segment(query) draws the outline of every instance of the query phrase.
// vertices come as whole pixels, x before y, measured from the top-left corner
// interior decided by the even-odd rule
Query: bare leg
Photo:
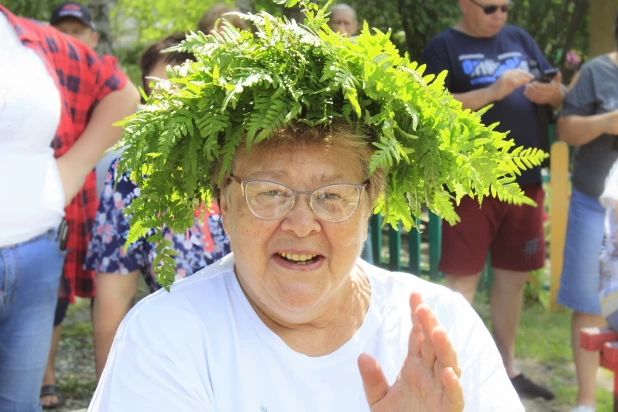
[[[126,275],[110,273],[97,273],[97,295],[94,301],[92,317],[93,317],[93,329],[95,353],[95,364],[97,381],[100,379],[112,345],[115,334],[122,320],[130,309],[132,305],[134,297],[137,291],[137,285],[139,278],[139,271],[133,271]]]
[[[460,293],[466,298],[468,302],[472,304],[479,281],[480,281],[481,273],[471,275],[461,276],[450,275],[446,274],[446,286],[452,290]]]
[[[62,323],[53,328],[52,341],[46,367],[43,381],[41,386],[51,385],[55,385],[56,383],[54,367],[56,354],[62,332]],[[54,395],[49,395],[41,398],[41,404],[44,406],[48,406],[59,403],[59,399]]]
[[[514,346],[521,315],[523,303],[523,293],[525,285],[529,272],[521,272],[493,268],[494,278],[490,299],[491,317],[492,321],[494,338],[498,349],[502,357],[509,378],[512,378],[520,373],[514,364],[515,356]]]
[[[577,312],[573,312],[571,326],[571,340],[578,384],[577,405],[581,405],[596,406],[596,376],[599,365],[599,353],[583,350],[579,344],[579,333],[582,328],[597,327],[605,327],[606,323],[600,315],[595,315]]]

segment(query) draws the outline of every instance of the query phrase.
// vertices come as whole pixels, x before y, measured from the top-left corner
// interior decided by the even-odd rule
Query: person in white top
[[[350,138],[350,130],[331,133],[328,147],[322,133],[304,133],[314,138],[310,141],[298,131],[279,141],[273,138],[256,146],[249,155],[238,154],[230,183],[222,188],[220,202],[225,230],[231,241],[233,254],[172,287],[171,292],[158,292],[139,303],[122,322],[89,411],[327,411],[404,410],[459,411],[483,411],[495,410],[524,411],[506,374],[494,342],[479,317],[461,295],[408,274],[389,273],[358,259],[365,237],[371,206],[385,183],[376,172],[365,186],[363,169],[371,152],[365,147],[358,149]],[[342,210],[327,207],[328,198],[337,195],[350,200]],[[286,201],[278,208],[263,199],[275,191]],[[402,402],[412,409],[390,409],[385,405]],[[313,191],[308,197],[295,193],[295,189]]]
[[[137,91],[115,65],[106,66],[80,42],[74,41],[52,28],[14,15],[0,4],[0,134],[0,268],[0,411],[40,411],[39,393],[51,340],[54,313],[64,256],[63,238],[58,231],[67,206],[79,190],[105,149],[119,139],[122,129],[111,125],[134,111],[138,100]]]
[[[351,92],[378,117],[393,109],[396,119],[405,119],[406,108],[374,97],[376,78],[363,73],[377,73],[377,67],[396,78],[397,65],[391,66],[360,47],[384,41],[384,50],[397,51],[385,40],[363,32],[355,43],[332,32],[313,32],[327,26],[309,14],[303,29],[294,22],[273,21],[265,24],[266,14],[251,17],[259,32],[254,36],[238,33],[227,27],[227,37],[209,38],[190,37],[197,60],[178,69],[179,77],[170,77],[171,87],[152,94],[145,109],[126,123],[126,148],[120,165],[140,164],[149,176],[134,175],[146,202],[134,203],[133,227],[169,217],[167,207],[180,217],[198,201],[187,190],[181,173],[192,167],[183,159],[204,153],[209,145],[218,144],[222,150],[203,160],[198,191],[208,190],[217,201],[233,253],[192,276],[145,298],[128,313],[119,329],[88,411],[279,412],[399,412],[524,411],[523,407],[508,377],[495,343],[480,318],[461,295],[409,274],[386,272],[360,259],[370,216],[379,201],[395,207],[390,196],[402,195],[393,174],[409,177],[423,175],[413,161],[372,168],[383,126],[363,123],[370,115],[347,122],[343,114]],[[221,110],[221,90],[233,90],[239,73],[266,79],[280,75],[283,69],[295,74],[293,89],[304,104],[263,139],[256,138],[248,151],[250,123],[278,105],[277,96],[293,99],[287,87],[265,87],[247,77],[229,113]],[[200,120],[216,109],[224,125],[220,134],[187,130],[187,139],[173,142],[159,130],[185,115]],[[336,88],[331,77],[315,83],[316,76],[350,61],[348,89]],[[464,116],[445,91],[440,100],[428,98],[426,111],[449,111],[451,120]],[[413,77],[399,71],[402,91],[413,84]],[[167,145],[166,153],[150,154],[157,142]],[[301,49],[291,54],[282,45],[288,40]],[[401,103],[410,96],[387,91],[389,96]],[[401,121],[400,126],[407,137],[416,127]],[[440,127],[421,119],[417,129]],[[500,139],[481,125],[482,135]],[[260,99],[273,104],[260,109]],[[273,56],[282,60],[271,66]],[[182,172],[176,162],[182,158]]]

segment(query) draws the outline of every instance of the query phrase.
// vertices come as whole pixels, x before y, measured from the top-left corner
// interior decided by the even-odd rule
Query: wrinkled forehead
[[[500,7],[503,6],[507,6],[513,3],[509,0],[474,0],[476,1],[476,5],[475,5],[473,0],[467,0],[470,4],[475,7],[472,9],[477,9],[482,12],[483,12],[482,8],[481,7],[496,6]]]
[[[283,181],[302,179],[307,179],[313,182],[327,182],[339,180],[364,179],[364,172],[359,156],[342,148],[314,142],[309,143],[303,142],[287,142],[283,144],[259,144],[248,153],[244,149],[240,149],[235,158],[232,173],[244,179],[248,178],[255,179]]]
[[[74,29],[85,30],[93,30],[89,26],[77,19],[69,16],[62,19],[54,23],[52,26],[60,30],[63,29],[71,29],[76,30]]]
[[[333,11],[330,19],[334,22],[340,21],[344,21],[350,23],[354,22],[356,20],[354,14],[349,10],[341,9],[343,10],[339,10]]]

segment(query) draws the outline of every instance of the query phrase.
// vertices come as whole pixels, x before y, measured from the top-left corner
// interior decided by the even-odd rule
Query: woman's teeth
[[[303,254],[291,254],[282,252],[278,254],[283,258],[287,260],[293,261],[301,263],[305,263],[314,259],[318,256],[317,255]]]

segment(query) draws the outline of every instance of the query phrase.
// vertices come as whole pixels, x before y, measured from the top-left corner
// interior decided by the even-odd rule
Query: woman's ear
[[[221,215],[222,222],[223,228],[226,233],[228,233],[228,229],[226,224],[227,220],[227,216],[229,212],[229,204],[223,192],[224,191],[221,191],[218,202],[219,207]]]

